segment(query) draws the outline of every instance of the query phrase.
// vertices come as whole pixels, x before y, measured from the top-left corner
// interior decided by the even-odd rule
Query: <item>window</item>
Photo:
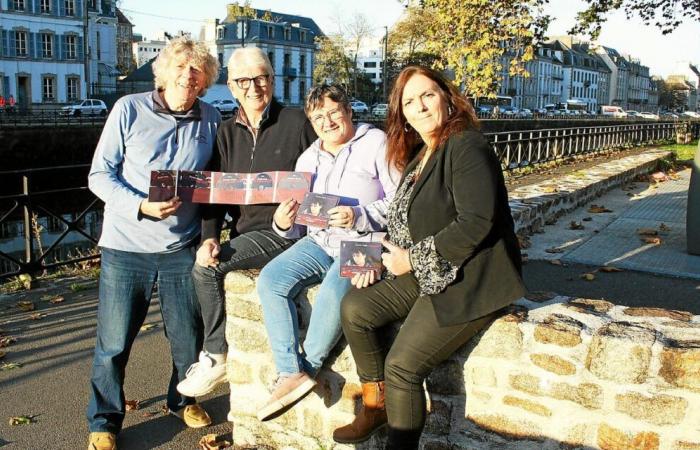
[[[268,52],[268,58],[272,67],[272,68],[274,72],[274,64],[275,60],[274,56],[274,52]]]
[[[266,28],[267,33],[266,37],[271,39],[274,38],[274,27],[270,25],[269,24]]]
[[[377,66],[376,62],[364,62],[364,67],[367,68],[376,68]]]
[[[48,33],[40,33],[41,41],[41,49],[43,58],[53,58],[53,42],[52,35]]]
[[[284,85],[283,96],[285,101],[288,101],[290,98],[290,83],[288,79],[285,79],[284,81]]]
[[[41,0],[40,7],[40,12],[43,14],[47,14],[51,13],[51,0]]]
[[[66,90],[67,94],[67,101],[75,101],[80,98],[79,87],[79,78],[75,77],[68,77],[67,80]]]
[[[76,36],[72,35],[67,35],[66,37],[65,35],[66,51],[66,58],[69,59],[76,59]]]
[[[55,84],[55,78],[51,76],[44,76],[42,79],[42,98],[44,102],[51,102],[55,101],[55,91],[56,93]]]
[[[89,0],[88,5],[89,8],[94,10],[95,8],[96,10],[96,0]]]
[[[15,31],[15,40],[16,56],[27,56],[27,32],[23,31]]]
[[[64,0],[65,12],[66,16],[71,16],[75,15],[75,1],[73,0]]]
[[[13,9],[19,11],[24,11],[25,9],[25,0],[13,0]]]
[[[287,28],[285,28],[284,33],[284,40],[291,40],[291,29]]]
[[[306,55],[302,54],[300,56],[300,72],[301,74],[305,74],[306,72]]]
[[[220,40],[224,39],[224,33],[225,31],[223,27],[219,27],[217,30],[217,39]]]
[[[302,43],[306,42],[306,32],[304,31],[300,31],[300,40]]]
[[[303,102],[306,95],[306,85],[305,81],[300,81],[299,87],[300,91],[299,95],[300,99],[300,102]]]
[[[283,66],[285,69],[291,66],[291,55],[289,54],[284,54],[284,59]]]
[[[100,60],[101,60],[101,41],[100,32],[98,31],[96,31],[96,41],[97,59]]]

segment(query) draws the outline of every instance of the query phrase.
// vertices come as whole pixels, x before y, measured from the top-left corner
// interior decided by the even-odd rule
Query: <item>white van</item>
[[[606,116],[612,116],[618,118],[626,118],[628,115],[621,107],[612,105],[601,105],[600,110],[600,114]]]

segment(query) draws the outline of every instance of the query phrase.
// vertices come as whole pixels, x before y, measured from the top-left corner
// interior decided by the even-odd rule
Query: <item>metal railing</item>
[[[80,227],[82,219],[101,202],[83,186],[32,191],[32,179],[40,176],[56,179],[69,170],[83,169],[84,173],[81,179],[86,179],[88,165],[76,165],[37,169],[0,172],[0,179],[7,180],[10,175],[21,178],[21,193],[0,196],[0,201],[11,202],[11,207],[0,216],[0,226],[11,217],[21,216],[24,240],[24,261],[0,251],[0,257],[9,260],[17,266],[16,270],[0,274],[1,279],[25,273],[33,273],[68,264],[99,258],[99,254],[76,257],[50,263],[46,261],[48,255],[70,232],[78,232],[89,242],[96,244],[98,240]],[[679,123],[650,123],[646,124],[629,124],[568,128],[485,133],[501,163],[503,170],[512,170],[517,168],[578,155],[594,153],[612,149],[649,144],[674,138]],[[35,251],[32,218],[34,213],[52,217],[66,227],[56,241],[45,250]],[[79,192],[86,194],[85,207],[80,209],[73,220],[69,220],[46,206],[50,197],[74,195]],[[700,135],[700,121],[686,122],[686,130],[696,138]]]
[[[0,127],[17,127],[40,126],[87,125],[103,125],[106,119],[106,116],[94,115],[81,115],[75,116],[62,114],[59,110],[53,109],[33,109],[29,110],[20,110],[10,113],[4,112],[0,114]]]
[[[65,265],[99,258],[99,254],[72,257],[60,261],[48,262],[49,257],[71,232],[77,232],[88,242],[97,245],[97,239],[82,229],[83,220],[88,212],[95,209],[101,202],[89,192],[87,186],[82,186],[53,189],[32,190],[33,181],[38,177],[56,179],[76,170],[82,172],[81,178],[85,180],[89,165],[74,165],[0,172],[0,179],[6,180],[14,178],[21,183],[20,192],[0,196],[0,201],[5,209],[0,214],[0,227],[11,220],[21,218],[24,249],[24,258],[18,258],[0,249],[0,257],[16,266],[16,269],[0,274],[1,279],[25,273],[35,273]],[[35,242],[37,230],[36,217],[47,217],[65,227],[47,248],[36,248]],[[56,212],[55,208],[67,199],[76,199],[81,193],[85,195],[87,205],[78,208],[73,220],[66,219],[64,214]]]

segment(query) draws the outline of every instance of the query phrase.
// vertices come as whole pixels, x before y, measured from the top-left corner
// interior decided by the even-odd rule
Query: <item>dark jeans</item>
[[[173,365],[167,398],[167,406],[174,412],[189,404],[195,403],[195,399],[183,396],[176,391],[177,383],[184,379],[188,367],[197,360],[202,344],[202,321],[190,273],[194,258],[194,248],[190,247],[173,253],[134,253],[102,248],[97,321],[97,335],[91,382],[91,390],[87,413],[90,431],[105,431],[115,433],[120,431],[125,412],[125,399],[123,387],[125,371],[132,345],[145,319],[154,287],[157,283],[165,333],[170,343]]]
[[[341,307],[342,327],[356,363],[359,377],[362,382],[385,380],[385,402],[389,426],[394,429],[410,431],[421,431],[425,423],[426,409],[423,381],[432,370],[495,318],[498,313],[493,313],[473,321],[458,325],[441,327],[437,322],[430,300],[424,296],[419,296],[418,282],[412,274],[407,274],[392,280],[384,280],[365,289],[353,289],[344,297]],[[388,343],[383,341],[378,329],[392,322],[406,318],[391,347],[386,349]]]
[[[279,236],[272,230],[261,230],[241,234],[230,241],[221,245],[221,251],[218,257],[220,263],[215,267],[203,267],[195,263],[192,272],[195,288],[200,305],[204,322],[204,349],[208,352],[214,354],[224,354],[228,351],[225,336],[225,293],[223,283],[226,274],[234,270],[253,269],[259,269],[295,242]]]

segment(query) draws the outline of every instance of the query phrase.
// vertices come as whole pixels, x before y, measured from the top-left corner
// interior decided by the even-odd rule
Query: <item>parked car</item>
[[[679,115],[675,113],[668,111],[664,111],[660,113],[660,117],[666,119],[678,119],[679,117]]]
[[[660,117],[656,114],[649,112],[641,112],[640,115],[643,118],[653,120],[659,120]]]
[[[686,111],[682,113],[683,116],[687,116],[693,118],[700,118],[700,113],[692,111]]]
[[[500,113],[501,115],[510,116],[514,116],[518,115],[519,111],[518,108],[511,106],[504,106],[500,107]]]
[[[380,103],[373,107],[372,111],[372,115],[377,118],[386,118],[388,111],[388,104],[384,103]]]
[[[640,118],[642,117],[640,113],[637,111],[633,110],[629,110],[627,111],[626,111],[628,119],[629,118]]]
[[[518,115],[523,118],[531,118],[533,117],[533,113],[530,109],[524,108],[519,111]]]
[[[229,114],[233,114],[238,107],[238,103],[234,100],[226,99],[218,99],[211,102],[211,105],[215,107],[220,113],[224,115]]]
[[[73,105],[67,106],[61,108],[60,115],[71,116],[97,115],[102,116],[106,116],[108,111],[107,107],[102,100],[94,99],[85,99]]]
[[[606,116],[612,116],[618,118],[623,118],[627,117],[627,113],[619,106],[613,105],[602,105],[600,108],[600,114]]]
[[[361,101],[351,101],[350,104],[353,113],[358,114],[365,114],[369,112],[369,109],[365,103]]]

